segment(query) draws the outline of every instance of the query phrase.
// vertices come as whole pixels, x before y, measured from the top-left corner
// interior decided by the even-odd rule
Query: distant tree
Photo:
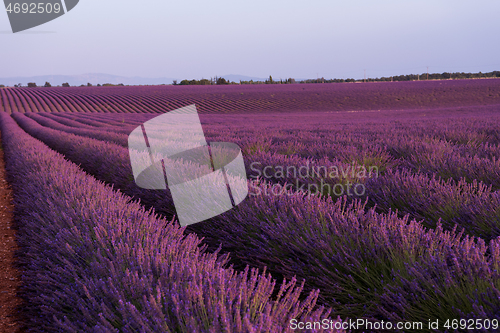
[[[222,78],[217,78],[216,84],[219,85],[225,85],[229,84],[228,80],[227,82],[226,79]]]
[[[46,82],[44,86],[45,87],[51,87],[51,84],[48,82]]]
[[[97,87],[101,87],[101,83],[100,85],[98,82]]]
[[[116,85],[118,86],[124,86],[124,84],[123,83],[119,83],[119,84]]]
[[[197,79],[190,80],[184,79],[178,84],[181,85],[210,85],[212,84],[211,80],[206,79],[196,80]],[[175,81],[176,83],[178,82],[176,81]]]
[[[92,84],[91,83],[87,83],[87,87],[92,87]]]
[[[32,82],[30,82],[29,84],[28,82],[28,87],[33,88],[37,87],[36,83]]]
[[[177,80],[173,80],[173,84],[172,82],[173,85],[177,85]]]
[[[70,87],[69,83],[64,83],[63,82],[62,87]]]
[[[4,88],[5,86],[6,85],[0,84],[0,88]]]

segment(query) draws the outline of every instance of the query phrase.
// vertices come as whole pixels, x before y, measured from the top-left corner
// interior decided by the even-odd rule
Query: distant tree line
[[[298,83],[331,83],[354,82],[366,82],[401,81],[429,80],[438,80],[461,79],[488,78],[500,78],[500,71],[491,71],[493,72],[483,73],[482,72],[476,73],[469,73],[459,72],[451,73],[447,72],[441,73],[428,73],[403,75],[387,77],[376,78],[358,79],[332,79],[328,80],[323,78],[303,80]]]
[[[123,86],[125,85],[121,83],[117,84],[106,83],[102,85],[103,86]],[[27,84],[27,87],[32,88],[36,88],[38,84],[31,82]],[[90,83],[85,84],[87,85],[82,84],[80,87],[90,87],[94,86]],[[66,82],[67,83],[62,83],[61,87],[70,87],[70,84]],[[43,87],[52,87],[52,85],[48,82],[46,82]],[[19,84],[15,84],[14,87],[22,87],[22,85],[20,82]],[[95,86],[100,87],[101,87],[101,84],[98,84]],[[0,88],[5,87],[4,85],[0,85]]]
[[[460,72],[450,73],[446,72],[442,73],[429,73],[401,75],[397,76],[375,78],[359,79],[348,78],[346,79],[327,79],[323,78],[309,79],[297,81],[293,78],[274,80],[270,75],[268,79],[261,81],[256,81],[252,80],[246,81],[240,80],[239,83],[227,80],[221,77],[216,77],[208,79],[194,80],[183,80],[179,83],[175,79],[171,85],[218,85],[241,84],[269,84],[322,83],[366,82],[395,81],[433,80],[468,79],[493,78],[500,78],[500,71],[493,71],[485,73],[468,73]],[[125,86],[121,83],[117,84],[106,83],[96,85],[97,87],[106,86]],[[36,83],[30,82],[26,86],[32,88],[37,87]],[[52,85],[47,81],[43,87],[52,87]],[[70,87],[70,83],[63,83],[61,87]],[[80,85],[80,87],[92,87],[91,82],[86,85]],[[24,87],[21,83],[13,85],[15,87]],[[0,89],[6,86],[0,83]]]
[[[295,79],[291,78],[286,79],[284,80],[280,78],[280,80],[274,80],[270,74],[269,78],[264,81],[252,81],[254,80],[246,81],[241,81],[240,79],[240,84],[292,84],[297,83]]]
[[[213,77],[215,78],[196,80],[197,79],[189,80],[185,79],[178,83],[177,80],[173,80],[173,85],[222,85],[237,84],[236,82],[232,82],[221,77]]]
[[[500,77],[500,71],[491,71],[493,72],[483,73],[482,72],[476,73],[472,73],[456,72],[454,73],[444,72],[440,74],[438,73],[426,73],[418,74],[402,75],[390,77],[383,77],[375,79],[370,79],[370,81],[401,81],[424,80],[436,80],[459,79],[487,78],[493,78]]]
[[[319,83],[333,83],[356,82],[369,82],[392,81],[402,81],[425,80],[439,80],[460,79],[483,78],[493,78],[500,77],[500,71],[492,71],[494,72],[482,73],[469,73],[459,72],[451,73],[445,72],[440,74],[438,73],[426,74],[428,73],[403,75],[377,78],[357,79],[352,78],[342,79],[324,79],[326,78],[309,79],[297,81],[293,78],[289,78],[285,80],[274,80],[271,75],[270,77],[264,81],[252,81],[254,80],[244,81],[240,80],[239,84],[270,84]],[[237,84],[239,83],[226,81],[224,78],[216,78],[215,79],[189,80],[183,80],[178,84],[176,79],[173,81],[173,85],[198,85],[231,84]]]
[[[238,84],[238,82],[231,81],[221,77],[213,77],[215,78],[197,80],[195,79],[191,80],[183,79],[179,84],[177,80],[173,80],[172,85],[217,85],[240,84],[287,84],[296,83],[295,79],[291,78],[284,80],[280,79],[279,81],[273,80],[272,76],[268,76],[270,77],[264,81],[254,81],[252,80],[248,81],[240,80]]]
[[[323,78],[312,79],[302,80],[298,82],[301,83],[338,83],[351,82],[364,81],[362,80],[357,80],[352,78],[344,79],[325,79],[322,77]]]

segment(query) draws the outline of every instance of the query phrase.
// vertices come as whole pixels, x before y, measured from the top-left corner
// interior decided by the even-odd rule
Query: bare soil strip
[[[21,326],[19,311],[19,307],[23,301],[18,296],[18,291],[21,285],[20,274],[16,267],[15,253],[18,249],[16,241],[16,232],[13,226],[13,213],[12,194],[6,179],[6,174],[3,150],[0,148],[0,333],[6,333],[21,332]]]

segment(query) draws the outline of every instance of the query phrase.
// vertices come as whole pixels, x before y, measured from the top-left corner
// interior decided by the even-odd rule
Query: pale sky
[[[403,0],[339,0],[212,0],[155,1],[149,0],[82,0],[74,9],[58,19],[24,32],[12,34],[6,11],[0,8],[0,77],[48,75],[73,75],[89,73],[102,73],[125,76],[197,78],[235,74],[259,77],[293,78],[362,78],[365,68],[369,77],[376,77],[426,72],[428,65],[430,72],[486,72],[500,69],[500,0],[423,0],[419,1]]]

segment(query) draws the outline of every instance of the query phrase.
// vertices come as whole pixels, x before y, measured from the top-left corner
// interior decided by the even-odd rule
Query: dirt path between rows
[[[16,333],[21,332],[21,325],[18,311],[22,302],[17,294],[21,284],[20,278],[20,274],[15,265],[15,253],[18,249],[16,241],[16,232],[13,227],[12,219],[13,215],[12,192],[6,180],[6,175],[3,150],[0,148],[0,333]]]

